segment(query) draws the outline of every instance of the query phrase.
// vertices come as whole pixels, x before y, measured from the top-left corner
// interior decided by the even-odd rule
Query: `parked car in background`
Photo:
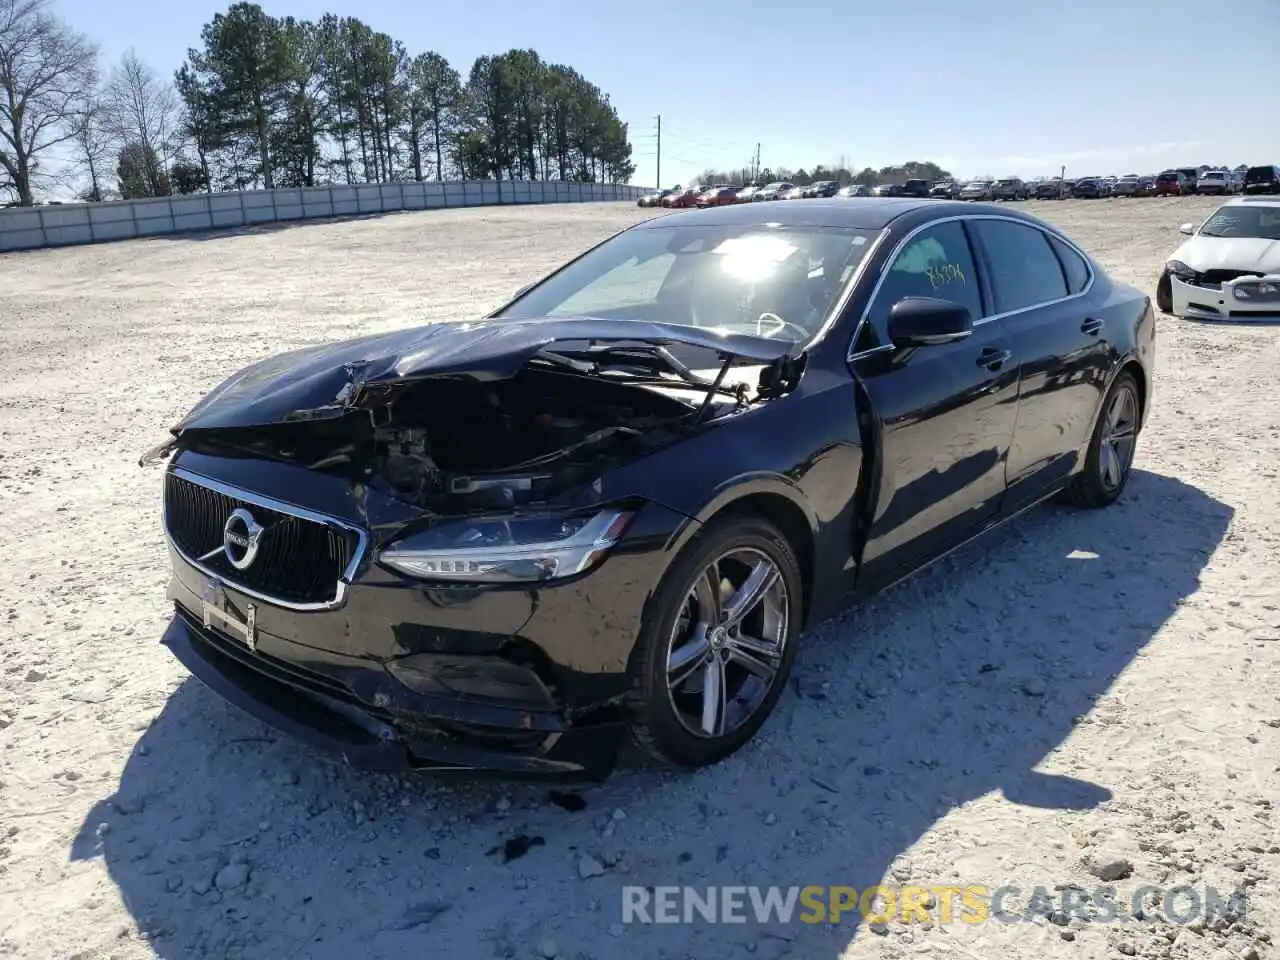
[[[837,196],[842,197],[868,197],[872,196],[871,188],[864,184],[849,184],[838,191]]]
[[[1149,175],[1140,177],[1138,187],[1134,194],[1135,196],[1144,197],[1148,197],[1153,195],[1155,184],[1155,176]]]
[[[656,191],[642,195],[637,201],[637,206],[644,208],[660,206],[663,198],[671,194],[672,190],[666,190]]]
[[[1184,177],[1184,194],[1197,194],[1197,183],[1200,173],[1199,167],[1189,167],[1176,169]]]
[[[912,178],[907,180],[902,184],[900,193],[894,195],[921,199],[928,198],[931,186],[928,180]]]
[[[1280,194],[1280,166],[1272,165],[1251,166],[1245,173],[1243,190],[1247,194]]]
[[[993,182],[989,180],[973,180],[965,184],[960,191],[959,199],[967,201],[986,201],[992,199],[992,192]]]
[[[1199,175],[1196,182],[1196,194],[1226,195],[1232,192],[1232,186],[1229,173],[1225,170],[1207,170]]]
[[[835,196],[840,189],[840,185],[838,181],[834,180],[824,180],[813,183],[806,191],[805,196],[813,198],[826,198]]]
[[[1023,181],[1015,177],[998,179],[991,187],[991,200],[1022,200],[1027,198],[1027,190]]]
[[[1066,184],[1061,179],[1056,177],[1040,181],[1035,185],[1033,196],[1037,199],[1062,199],[1070,194]]]
[[[737,198],[740,188],[735,186],[723,186],[704,192],[697,202],[697,206],[703,208],[728,205],[737,202]]]
[[[1100,179],[1089,177],[1082,177],[1075,181],[1072,193],[1073,198],[1086,199],[1096,199],[1107,195],[1105,187]]]
[[[236,371],[198,403],[143,460],[163,464],[162,522],[169,555],[167,651],[214,691],[261,721],[357,767],[603,779],[628,738],[665,765],[691,770],[721,761],[751,741],[784,695],[805,631],[1052,496],[1083,509],[1104,509],[1121,499],[1155,397],[1155,321],[1148,295],[1116,279],[1053,226],[1023,214],[908,199],[857,204],[826,200],[764,209],[744,205],[648,219],[593,246],[485,317],[401,329],[300,349]],[[1057,609],[1021,609],[1051,631]],[[927,602],[928,586],[880,605]],[[1081,543],[1100,528],[1081,517]]]
[[[785,200],[794,200],[804,198],[804,188],[797,185],[792,186],[779,192],[778,199]]]
[[[1131,197],[1137,195],[1141,184],[1141,178],[1135,174],[1128,174],[1119,178],[1111,188],[1111,195],[1119,197]]]
[[[1157,282],[1156,301],[1160,310],[1182,317],[1241,320],[1258,319],[1274,320],[1280,313],[1280,199],[1247,196],[1229,199],[1198,226],[1193,222],[1181,224],[1180,231],[1190,237],[1173,252]]]
[[[745,202],[749,202],[753,199],[755,194],[761,189],[758,185],[749,185],[738,191],[736,195],[736,202],[740,203]]]
[[[1156,176],[1153,189],[1153,195],[1157,197],[1170,196],[1182,196],[1188,192],[1186,178],[1179,170],[1166,170]]]
[[[929,190],[929,197],[941,199],[957,199],[959,192],[959,185],[953,180],[940,180],[932,184]]]
[[[752,198],[755,201],[771,201],[780,199],[783,193],[793,188],[794,184],[788,181],[777,181],[767,184],[754,194]]]
[[[1100,196],[1112,196],[1114,191],[1114,185],[1118,182],[1119,178],[1115,176],[1108,176],[1099,178]]]
[[[699,196],[704,192],[704,186],[692,186],[672,193],[662,199],[661,206],[665,208],[679,209],[695,207]]]
[[[876,197],[898,197],[902,195],[902,185],[894,183],[876,185],[872,190],[872,195]]]

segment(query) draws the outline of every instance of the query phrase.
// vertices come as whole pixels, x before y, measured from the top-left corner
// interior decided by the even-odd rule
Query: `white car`
[[[1199,226],[1187,222],[1179,229],[1190,237],[1170,257],[1157,283],[1156,302],[1160,310],[1180,317],[1200,319],[1280,320],[1280,197],[1250,196],[1229,199]]]
[[[1224,170],[1209,170],[1200,174],[1196,182],[1196,193],[1201,194],[1228,194],[1234,191],[1230,174]]]

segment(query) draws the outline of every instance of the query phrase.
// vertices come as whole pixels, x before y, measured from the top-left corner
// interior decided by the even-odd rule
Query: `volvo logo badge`
[[[247,509],[239,508],[232,512],[224,525],[223,540],[223,551],[231,565],[237,570],[243,571],[251,565],[256,557],[264,529]]]

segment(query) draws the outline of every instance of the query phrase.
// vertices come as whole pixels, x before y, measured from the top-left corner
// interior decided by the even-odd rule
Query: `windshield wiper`
[[[632,346],[594,345],[582,350],[558,351],[543,350],[539,353],[538,358],[589,376],[601,376],[607,373],[625,373],[629,382],[671,388],[684,384],[707,392],[699,409],[698,419],[705,417],[715,394],[731,397],[741,405],[746,405],[748,389],[746,383],[728,387],[722,382],[736,359],[731,356],[722,357],[722,364],[714,379],[703,378],[662,346],[653,343]],[[674,376],[677,381],[661,376],[664,372]]]

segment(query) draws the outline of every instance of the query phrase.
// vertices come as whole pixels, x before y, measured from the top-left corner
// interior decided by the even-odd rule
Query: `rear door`
[[[962,542],[997,517],[1005,488],[1005,463],[1013,437],[1018,374],[1011,341],[1001,320],[983,320],[984,303],[969,238],[960,219],[949,219],[928,225],[910,236],[883,272],[854,346],[850,364],[870,399],[877,442],[869,489],[870,517],[863,538],[859,584],[870,587],[894,579]],[[976,322],[970,337],[951,344],[910,349],[898,349],[887,339],[888,313],[895,302],[910,295],[944,298],[967,305]]]
[[[988,317],[999,320],[1007,329],[1020,365],[1017,421],[1007,467],[1008,493],[1005,512],[1017,511],[1060,487],[1075,468],[1093,429],[1093,420],[1113,362],[1112,331],[1108,330],[1106,310],[1089,295],[1094,279],[1088,262],[1065,241],[1025,222],[996,218],[977,218],[970,224],[992,294]]]

